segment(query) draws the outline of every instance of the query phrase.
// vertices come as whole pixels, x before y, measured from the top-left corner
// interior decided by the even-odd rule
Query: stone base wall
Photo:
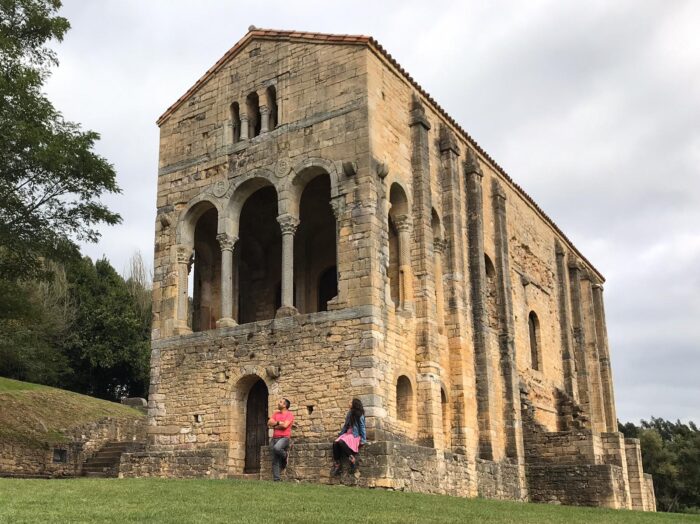
[[[644,486],[646,493],[647,506],[644,511],[656,512],[656,501],[652,475],[644,472]]]
[[[333,462],[331,444],[294,444],[291,449],[285,479],[298,481],[331,484],[342,484],[365,487],[383,488],[403,491],[439,494],[468,497],[478,496],[506,500],[525,500],[519,488],[520,468],[516,465],[481,460],[473,461],[462,455],[404,443],[383,441],[371,443],[361,449],[356,475],[350,475],[347,464],[343,464],[343,474],[339,477],[330,477],[330,470]],[[263,448],[260,479],[271,480],[271,460],[268,448]]]
[[[0,441],[0,476],[43,476],[47,477],[80,476],[83,463],[109,441],[133,441],[144,442],[146,438],[146,416],[141,418],[127,419],[107,418],[76,428],[69,434],[66,442],[52,444],[46,443],[36,447],[14,442]],[[60,457],[60,461],[54,460]]]
[[[530,501],[560,504],[586,506],[598,506],[618,509],[623,507],[626,500],[625,489],[625,482],[622,468],[613,465],[603,464],[595,465],[549,465],[527,466],[527,474],[530,497]]]
[[[119,478],[142,477],[196,478],[227,478],[227,453],[225,449],[205,449],[203,450],[190,450],[155,452],[148,452],[126,453],[122,455],[119,470]]]

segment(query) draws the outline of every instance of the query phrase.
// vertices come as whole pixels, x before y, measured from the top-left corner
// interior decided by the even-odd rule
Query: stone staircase
[[[117,477],[119,473],[119,466],[122,454],[128,452],[136,452],[145,450],[145,444],[141,442],[120,442],[112,441],[106,443],[99,451],[85,461],[81,471],[83,476],[92,477]]]

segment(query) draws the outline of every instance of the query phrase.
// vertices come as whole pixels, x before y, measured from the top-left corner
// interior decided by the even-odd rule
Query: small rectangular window
[[[67,461],[67,450],[64,449],[54,448],[53,453],[53,462],[56,463],[66,463]]]

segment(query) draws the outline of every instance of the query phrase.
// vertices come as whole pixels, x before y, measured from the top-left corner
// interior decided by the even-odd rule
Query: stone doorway
[[[260,463],[261,447],[268,444],[268,430],[267,426],[268,414],[268,389],[264,381],[260,378],[251,388],[249,392],[246,405],[245,458],[244,473],[256,473],[260,471]]]

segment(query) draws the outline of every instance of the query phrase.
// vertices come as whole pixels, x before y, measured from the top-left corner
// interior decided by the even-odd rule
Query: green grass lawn
[[[0,479],[0,523],[135,522],[230,523],[234,522],[257,523],[278,522],[333,523],[372,522],[382,523],[467,522],[551,523],[599,522],[612,523],[700,522],[700,517],[674,514],[659,514],[506,502],[372,490],[346,487],[253,481],[220,480],[103,479],[40,480],[22,480]]]

